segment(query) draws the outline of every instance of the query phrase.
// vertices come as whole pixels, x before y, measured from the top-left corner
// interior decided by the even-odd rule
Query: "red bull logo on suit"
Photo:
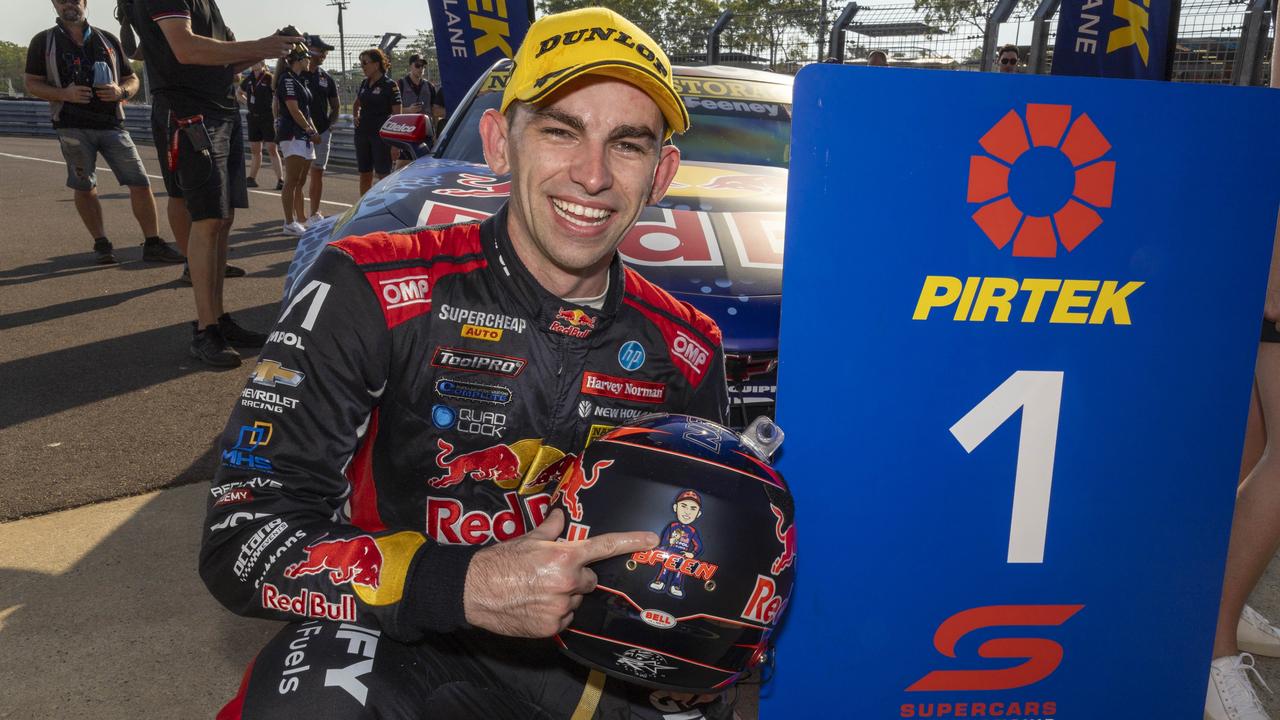
[[[378,589],[383,560],[381,551],[371,536],[359,536],[352,538],[317,542],[304,549],[305,559],[286,568],[284,575],[288,578],[296,578],[303,575],[317,574],[328,571],[330,581],[336,585],[349,584],[362,585],[374,589]]]

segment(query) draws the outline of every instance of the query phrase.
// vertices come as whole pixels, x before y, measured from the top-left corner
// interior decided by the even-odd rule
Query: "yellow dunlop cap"
[[[669,59],[649,35],[619,14],[604,8],[592,7],[546,16],[532,24],[514,58],[514,67],[504,91],[501,109],[504,113],[514,100],[536,104],[547,97],[566,82],[583,75],[604,75],[630,83],[645,92],[659,106],[668,127],[664,139],[687,130],[690,123],[688,112],[674,84]]]

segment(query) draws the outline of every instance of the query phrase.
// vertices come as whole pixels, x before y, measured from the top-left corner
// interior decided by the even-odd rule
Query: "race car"
[[[671,188],[661,203],[646,208],[619,248],[623,260],[652,281],[711,316],[723,331],[733,427],[742,428],[759,414],[772,416],[775,396],[787,176],[790,150],[792,77],[786,75],[723,66],[675,67],[673,73],[693,122],[690,131],[674,139],[681,151],[681,164]],[[351,210],[313,225],[301,239],[285,283],[286,301],[298,279],[326,243],[356,234],[487,218],[509,197],[509,178],[494,175],[483,162],[478,120],[485,110],[499,107],[511,61],[502,59],[474,84],[447,124],[430,155],[418,159],[379,182]],[[395,131],[411,131],[416,124],[397,121]]]

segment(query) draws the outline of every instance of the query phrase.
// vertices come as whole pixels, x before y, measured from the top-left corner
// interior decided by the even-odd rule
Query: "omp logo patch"
[[[1109,142],[1085,112],[1073,117],[1071,105],[1027,104],[1025,120],[1016,110],[1011,110],[978,140],[986,154],[971,155],[966,201],[982,204],[971,216],[993,245],[1003,250],[1012,240],[1012,254],[1017,257],[1055,258],[1059,244],[1070,253],[1103,223],[1099,209],[1111,208],[1116,162],[1102,159],[1111,149]]]

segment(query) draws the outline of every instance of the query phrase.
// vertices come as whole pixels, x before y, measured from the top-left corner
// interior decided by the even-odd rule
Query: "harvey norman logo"
[[[661,403],[665,400],[666,384],[627,379],[593,372],[584,372],[582,381],[581,393],[647,403]]]

